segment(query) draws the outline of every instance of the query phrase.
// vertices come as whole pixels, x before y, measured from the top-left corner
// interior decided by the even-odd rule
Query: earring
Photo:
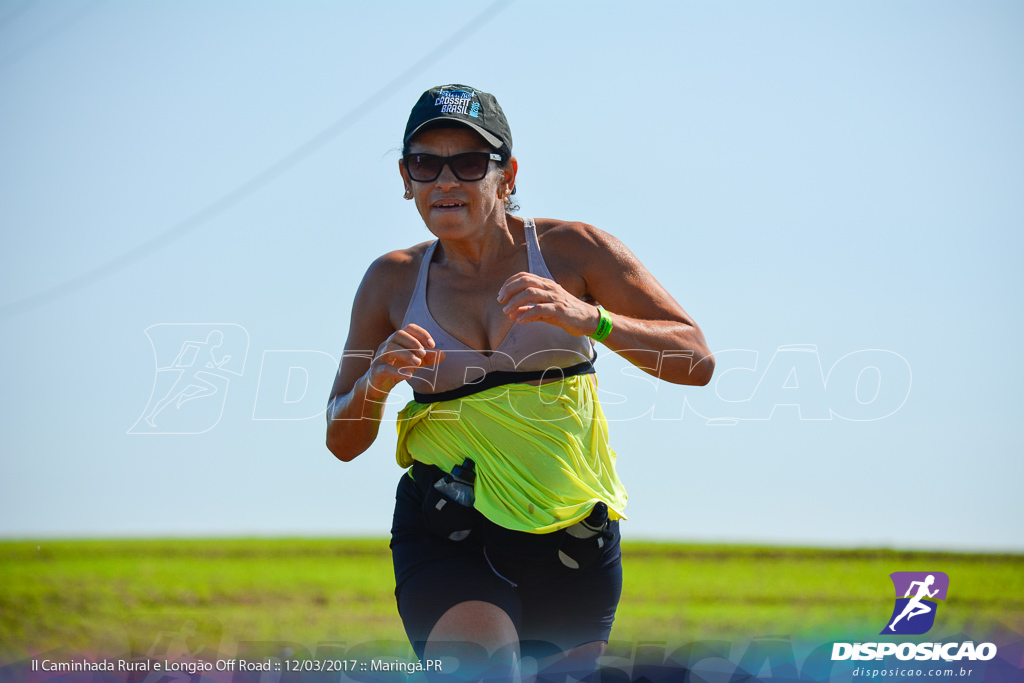
[[[406,188],[404,193],[403,196],[404,199],[409,200],[413,199],[413,194],[411,190],[411,188]]]

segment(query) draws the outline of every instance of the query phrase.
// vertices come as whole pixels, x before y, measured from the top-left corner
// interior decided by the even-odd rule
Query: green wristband
[[[612,330],[613,326],[611,319],[607,311],[603,308],[599,306],[598,309],[600,317],[597,328],[594,333],[589,335],[595,342],[602,342],[608,337]]]

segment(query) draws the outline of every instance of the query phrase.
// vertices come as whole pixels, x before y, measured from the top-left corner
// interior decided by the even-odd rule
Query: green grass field
[[[185,620],[196,623],[197,637],[216,643],[271,641],[295,643],[312,651],[322,642],[394,641],[394,648],[408,648],[395,607],[390,554],[385,540],[321,539],[234,539],[214,540],[21,541],[0,543],[0,654],[4,662],[61,647],[84,653],[144,651],[160,631],[176,631]],[[1024,555],[998,555],[633,543],[624,544],[625,589],[612,639],[684,642],[707,638],[751,638],[767,635],[786,635],[822,641],[832,637],[875,637],[893,608],[893,588],[888,576],[893,571],[943,570],[950,578],[949,595],[935,623],[946,634],[998,623],[1019,634],[1024,633]]]

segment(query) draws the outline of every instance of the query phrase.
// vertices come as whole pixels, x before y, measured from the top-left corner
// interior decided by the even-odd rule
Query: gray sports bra
[[[430,264],[438,241],[429,245],[423,257],[416,284],[401,327],[413,322],[427,330],[434,340],[437,349],[445,351],[445,359],[437,365],[418,369],[409,380],[417,402],[426,403],[462,397],[495,386],[515,382],[593,372],[594,346],[589,337],[575,337],[556,326],[541,322],[515,323],[493,352],[486,354],[470,348],[443,329],[434,319],[427,306],[426,293]],[[529,272],[553,280],[541,253],[533,218],[524,218]]]

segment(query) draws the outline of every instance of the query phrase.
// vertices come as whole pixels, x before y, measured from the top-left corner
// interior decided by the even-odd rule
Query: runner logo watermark
[[[929,631],[934,623],[938,606],[937,600],[945,600],[949,585],[949,577],[943,572],[933,571],[931,572],[894,572],[890,576],[895,588],[896,598],[893,612],[886,626],[879,634],[921,635]]]
[[[236,324],[161,323],[148,327],[145,331],[153,349],[156,367],[152,391],[145,409],[127,433],[132,434],[198,434],[211,430],[221,419],[231,378],[242,376],[249,345],[249,336],[244,328]]]

